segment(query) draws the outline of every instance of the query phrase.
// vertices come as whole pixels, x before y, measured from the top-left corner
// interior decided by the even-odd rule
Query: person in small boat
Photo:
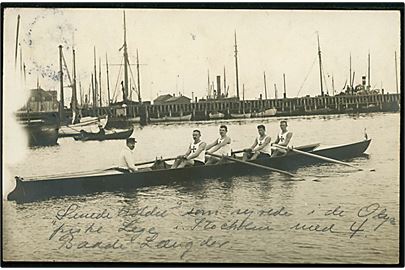
[[[225,156],[231,156],[231,139],[227,134],[227,130],[228,132],[227,126],[223,125],[221,125],[219,131],[220,137],[217,139],[212,143],[207,146],[206,151],[209,153],[214,153],[218,155]],[[207,157],[207,161],[206,164],[214,164],[218,162],[220,160],[216,157],[210,156],[211,157]]]
[[[96,134],[104,136],[105,135],[105,131],[104,127],[100,124],[98,126],[99,130],[100,131]]]
[[[206,143],[201,140],[201,132],[198,130],[194,130],[192,134],[193,138],[193,142],[190,145],[186,153],[183,155],[178,156],[172,166],[172,169],[177,168],[182,168],[188,166],[200,166],[205,164],[205,159]]]
[[[266,134],[266,129],[264,125],[258,125],[257,127],[259,136],[256,138],[253,144],[250,148],[244,149],[243,161],[244,160],[252,160],[266,158],[270,157],[271,153],[271,149],[270,145],[271,141],[271,137]]]
[[[135,166],[134,155],[135,144],[137,143],[136,139],[132,137],[131,137],[126,140],[126,145],[121,151],[119,159],[119,170],[120,170],[128,172],[135,172],[139,169]]]
[[[272,145],[277,144],[288,148],[292,138],[293,134],[292,132],[287,130],[287,125],[288,127],[287,121],[283,120],[281,121],[280,122],[280,129],[281,129],[275,141]],[[285,155],[287,152],[287,150],[276,147],[272,147],[272,154],[271,156],[273,157],[281,155]]]

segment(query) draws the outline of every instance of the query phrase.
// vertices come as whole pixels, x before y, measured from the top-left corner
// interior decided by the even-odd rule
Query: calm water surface
[[[370,156],[353,159],[350,163],[363,167],[366,171],[359,171],[333,164],[326,164],[302,168],[294,172],[307,177],[305,181],[295,181],[276,173],[259,176],[207,179],[202,181],[191,179],[186,183],[138,189],[127,193],[103,193],[84,196],[68,197],[24,204],[4,201],[3,211],[4,260],[79,261],[91,261],[220,262],[307,263],[397,263],[399,254],[399,114],[370,114],[357,116],[322,116],[289,118],[289,127],[294,133],[294,146],[318,142],[324,145],[342,144],[363,140],[363,131],[365,127],[372,142],[367,152]],[[59,146],[30,149],[25,160],[8,168],[11,175],[31,176],[82,171],[111,167],[116,163],[124,141],[76,142],[71,138],[59,139]],[[135,128],[137,161],[153,160],[156,156],[169,157],[184,153],[191,139],[191,133],[194,128],[201,129],[203,140],[211,143],[218,135],[218,126],[224,122],[201,122],[201,123],[158,125]],[[257,133],[256,126],[260,123],[265,124],[272,139],[278,133],[278,118],[243,121],[228,121],[229,134],[233,140],[233,149],[240,149],[251,145]],[[109,217],[90,218],[78,217],[73,219],[63,213],[76,209],[76,213],[105,213]],[[155,208],[154,212],[148,216],[147,211]]]

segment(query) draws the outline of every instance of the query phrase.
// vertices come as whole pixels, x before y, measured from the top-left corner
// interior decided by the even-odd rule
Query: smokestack
[[[216,76],[217,80],[217,97],[219,98],[221,95],[221,76]]]

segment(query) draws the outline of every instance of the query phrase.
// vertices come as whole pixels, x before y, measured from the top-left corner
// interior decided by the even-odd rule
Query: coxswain
[[[132,137],[126,139],[126,145],[121,151],[119,159],[119,166],[118,170],[120,171],[127,172],[135,172],[139,169],[135,166],[134,155],[135,144],[137,143],[136,139]]]
[[[292,132],[287,130],[287,125],[288,127],[287,121],[283,120],[281,121],[280,122],[280,128],[281,130],[278,135],[276,140],[275,141],[272,145],[275,144],[286,147],[288,148],[291,142],[291,137],[292,139],[293,134]],[[272,157],[280,155],[283,155],[287,153],[287,150],[276,147],[273,147],[272,150]]]
[[[172,164],[172,169],[177,168],[182,168],[188,166],[200,166],[205,164],[205,159],[206,143],[201,140],[201,132],[198,130],[194,130],[192,134],[193,140],[193,141],[190,145],[186,153],[177,157],[173,165]]]
[[[214,153],[218,155],[225,156],[231,156],[231,139],[227,134],[227,130],[228,132],[227,126],[223,125],[221,125],[219,129],[219,131],[220,137],[217,139],[212,143],[207,146],[206,151],[209,153]],[[207,160],[206,164],[213,164],[218,162],[219,160],[218,158],[211,156],[206,158],[208,159]]]
[[[266,129],[264,125],[258,125],[257,127],[259,136],[256,138],[253,144],[250,148],[244,149],[243,161],[244,160],[252,160],[266,158],[270,157],[271,153],[271,146],[270,148],[271,137],[266,134]]]

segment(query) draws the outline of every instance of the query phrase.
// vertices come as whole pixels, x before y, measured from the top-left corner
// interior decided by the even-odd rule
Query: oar
[[[345,162],[344,162],[334,159],[322,156],[307,152],[302,151],[292,148],[291,149],[280,145],[274,144],[272,145],[285,150],[290,150],[300,154],[306,155],[308,156],[330,162],[339,164],[354,168],[360,171],[363,171],[363,169]]]
[[[291,177],[296,177],[298,176],[289,172],[262,165],[250,162],[248,162],[237,159],[227,156],[223,156],[211,153],[206,152],[207,155],[210,155],[218,158],[222,158],[223,157],[229,160],[247,165],[252,166],[266,170],[280,173],[285,174]]]
[[[169,161],[174,160],[177,158],[175,157],[171,157],[173,158],[158,159],[152,160],[154,161],[149,161],[145,162],[137,163],[134,165],[137,166],[144,165],[154,163],[156,161]]]

